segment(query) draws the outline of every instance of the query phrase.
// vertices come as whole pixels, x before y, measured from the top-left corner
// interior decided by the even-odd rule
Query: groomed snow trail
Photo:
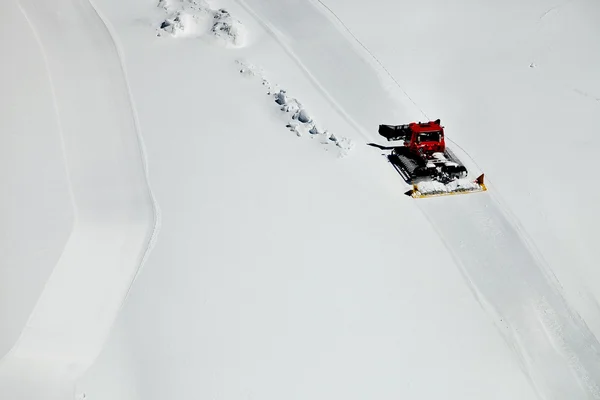
[[[510,221],[500,205],[488,194],[479,195],[474,194],[449,198],[442,201],[422,201],[417,204],[437,231],[459,266],[482,304],[495,318],[495,322],[511,347],[520,355],[522,364],[539,393],[548,399],[600,399],[600,392],[597,380],[600,375],[600,358],[598,341],[586,324],[567,304],[553,278],[528,245],[522,233]]]
[[[143,147],[118,48],[101,17],[87,0],[22,0],[17,3],[37,40],[45,62],[54,97],[56,116],[60,130],[75,216],[72,232],[19,338],[10,351],[0,362],[0,399],[60,398],[72,394],[74,379],[86,370],[100,351],[121,306],[154,241],[159,223],[158,210],[149,187]]]
[[[441,199],[414,200],[408,199],[399,207],[417,207],[425,214],[444,242],[482,306],[486,309],[517,356],[539,395],[545,399],[600,399],[600,345],[583,320],[567,304],[558,286],[517,226],[489,192]],[[398,118],[398,123],[421,118],[422,110],[410,101],[399,102],[401,89],[392,77],[386,75],[376,65],[367,49],[352,43],[353,35],[344,30],[343,23],[309,0],[297,0],[282,2],[275,0],[236,0],[270,32],[305,71],[315,84],[364,136],[374,136],[378,123],[386,123],[392,118]],[[303,13],[303,21],[312,21],[311,26],[303,26],[293,17]],[[405,108],[401,119],[396,113],[401,106]],[[403,183],[398,176],[398,185]]]

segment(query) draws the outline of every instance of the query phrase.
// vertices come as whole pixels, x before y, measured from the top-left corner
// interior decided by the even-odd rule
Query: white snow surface
[[[417,183],[416,186],[417,190],[422,194],[440,194],[447,193],[470,192],[477,191],[481,190],[481,186],[477,183],[471,180],[467,179],[457,179],[445,184],[441,182],[435,181],[425,181]]]
[[[34,102],[34,108],[24,102],[37,91],[23,93],[22,86],[8,84],[5,93],[18,99],[13,107],[3,108],[3,132],[8,132],[3,152],[10,161],[19,149],[27,157],[38,155],[39,159],[26,166],[27,171],[11,168],[18,183],[10,186],[16,198],[45,212],[38,212],[41,224],[28,220],[22,227],[10,216],[14,209],[18,213],[23,204],[15,201],[2,208],[3,220],[11,221],[2,236],[27,229],[36,230],[56,218],[57,227],[47,226],[42,233],[57,246],[47,257],[29,257],[25,253],[48,251],[30,246],[29,240],[9,240],[9,256],[2,259],[3,327],[7,326],[8,339],[3,337],[0,365],[0,399],[63,398],[72,391],[74,379],[88,368],[101,350],[117,314],[155,236],[157,224],[157,211],[147,182],[144,157],[126,82],[117,49],[104,23],[89,3],[75,0],[61,0],[50,3],[24,0],[4,5],[15,33],[26,37],[7,44],[5,51],[19,57],[25,43],[38,51],[24,49],[36,67],[3,78],[3,82],[17,78],[22,84],[32,77],[38,80],[43,100]],[[49,155],[37,154],[36,147],[45,142],[44,133],[53,138]],[[47,199],[43,190],[35,199],[27,198],[40,189],[28,189],[26,185],[39,185],[45,178],[55,181],[42,184],[50,195]],[[39,111],[43,119],[39,122],[29,122]],[[21,141],[28,141],[30,146],[15,147]],[[10,290],[10,285],[18,285],[23,291]],[[44,171],[46,163],[54,174]],[[61,219],[54,217],[55,210],[62,215]],[[46,280],[40,285],[38,273]],[[58,240],[51,237],[55,231],[59,234]]]
[[[589,118],[598,111],[600,54],[599,3],[591,0],[557,3],[549,1],[489,3],[427,1],[243,0],[212,2],[200,0],[94,0],[18,0],[0,5],[6,19],[0,46],[13,62],[2,76],[2,182],[10,196],[3,199],[0,257],[0,398],[99,399],[272,399],[291,398],[600,399],[600,311],[594,248],[598,192],[572,193],[585,179],[562,169],[566,164],[593,171],[593,157],[584,157],[599,142]],[[377,140],[376,125],[427,119],[441,117],[453,152],[467,164],[471,180],[485,171],[488,192],[419,200],[403,195],[408,187],[380,153],[364,143]],[[547,162],[554,153],[561,161]]]

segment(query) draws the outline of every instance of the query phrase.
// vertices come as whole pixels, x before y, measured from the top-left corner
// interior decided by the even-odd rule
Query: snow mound
[[[246,42],[246,30],[240,21],[231,17],[230,13],[224,9],[220,9],[214,12],[213,18],[214,22],[211,29],[212,34],[217,38],[230,47],[243,47]]]
[[[230,13],[225,9],[214,9],[204,0],[160,0],[157,6],[164,10],[166,16],[157,29],[157,35],[161,36],[166,33],[173,37],[180,38],[196,38],[208,36],[218,43],[225,47],[236,48],[244,47],[246,43],[247,32],[243,24],[238,20],[232,17]]]
[[[327,130],[320,127],[311,114],[298,99],[291,97],[285,89],[281,89],[278,85],[274,85],[266,78],[262,69],[252,64],[237,60],[236,63],[240,65],[240,74],[252,78],[257,78],[261,79],[262,85],[267,87],[267,94],[273,97],[274,103],[278,105],[280,110],[287,115],[286,127],[298,136],[308,136],[325,146],[325,150],[328,151],[333,149],[339,157],[346,157],[355,145],[349,138],[335,135]]]
[[[441,194],[453,192],[469,191],[480,190],[481,188],[479,184],[475,182],[471,181],[467,179],[458,179],[447,184],[436,181],[428,181],[420,182],[416,185],[417,190],[422,194]]]

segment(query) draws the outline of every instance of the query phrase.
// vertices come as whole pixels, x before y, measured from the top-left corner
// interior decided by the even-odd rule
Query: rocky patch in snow
[[[240,21],[232,17],[230,13],[224,9],[214,9],[204,0],[159,0],[158,7],[165,11],[165,17],[157,28],[157,36],[169,35],[173,37],[181,38],[188,37],[194,38],[205,37],[209,37],[220,44],[226,47],[237,48],[245,46],[246,42],[246,29]]]
[[[312,116],[302,103],[295,98],[290,96],[286,90],[281,88],[277,85],[272,84],[265,76],[264,72],[259,68],[252,64],[237,60],[240,74],[252,78],[260,79],[263,86],[267,87],[267,95],[271,96],[275,105],[279,107],[280,111],[287,116],[286,121],[286,127],[300,137],[307,136],[323,145],[326,151],[332,151],[340,157],[347,156],[354,146],[354,143],[349,139],[332,133],[327,130],[322,128]]]

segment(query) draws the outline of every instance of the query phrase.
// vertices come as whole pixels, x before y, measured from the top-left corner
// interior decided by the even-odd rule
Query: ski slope
[[[585,322],[566,301],[555,278],[530,247],[522,233],[494,200],[486,196],[473,196],[465,201],[442,205],[434,203],[423,204],[421,208],[455,257],[465,276],[483,307],[487,309],[510,345],[522,360],[523,366],[542,398],[597,398],[600,394],[597,378],[600,374],[600,361],[598,351],[598,341]]]
[[[407,93],[431,118],[441,117],[451,138],[465,148],[484,170],[496,189],[496,194],[529,234],[560,282],[569,301],[585,319],[596,336],[600,336],[599,311],[598,271],[595,251],[598,191],[590,187],[588,174],[574,173],[574,169],[592,171],[595,167],[594,149],[600,144],[599,139],[589,128],[589,117],[598,113],[600,85],[596,72],[600,61],[599,53],[588,50],[598,47],[597,17],[600,13],[600,3],[591,0],[563,1],[542,0],[529,2],[475,3],[466,0],[452,3],[429,0],[410,7],[400,3],[395,13],[386,1],[371,1],[369,9],[389,12],[374,11],[375,17],[365,17],[365,4],[350,8],[345,1],[329,0],[326,4],[400,82]]]
[[[303,0],[240,0],[183,6],[175,0],[165,2],[100,0],[96,7],[115,28],[111,35],[90,4],[82,0],[62,0],[51,4],[26,0],[5,5],[23,38],[39,46],[21,62],[37,66],[21,71],[20,82],[34,78],[44,94],[34,105],[44,120],[36,127],[26,120],[27,101],[5,129],[33,134],[50,125],[53,138],[31,137],[48,143],[49,152],[28,153],[21,177],[32,181],[60,213],[51,223],[43,207],[22,226],[15,220],[4,235],[18,232],[23,243],[27,224],[45,223],[45,237],[56,225],[59,234],[46,244],[48,256],[26,260],[27,246],[8,253],[14,262],[26,264],[34,279],[0,270],[11,282],[27,289],[20,293],[2,290],[7,301],[25,304],[20,310],[0,308],[11,329],[0,342],[9,352],[1,361],[2,392],[20,396],[47,394],[57,382],[57,399],[73,391],[85,399],[244,398],[322,398],[599,399],[600,356],[595,327],[600,326],[597,313],[573,293],[587,291],[577,275],[556,268],[556,252],[548,262],[536,246],[549,236],[527,234],[535,219],[522,220],[528,203],[507,191],[506,178],[493,162],[484,162],[483,137],[460,133],[457,101],[448,106],[447,130],[458,153],[477,174],[481,169],[464,150],[474,148],[479,165],[493,172],[489,193],[416,201],[403,195],[406,187],[378,151],[363,145],[375,139],[377,124],[423,119],[430,109],[445,113],[432,86],[415,87],[434,67],[397,76],[405,62],[380,51],[396,40],[374,41],[396,22],[376,26],[396,13],[380,5],[373,19],[362,25],[365,5]],[[148,251],[158,224],[157,208],[147,185],[144,154],[121,63],[126,67],[148,154],[152,187],[163,214],[162,232],[120,313],[120,306]],[[209,28],[224,6],[230,26],[213,37]],[[183,9],[176,35],[156,28]],[[34,159],[43,156],[52,187],[34,173],[43,169]],[[21,199],[31,199],[34,189],[10,186]],[[24,59],[20,42],[3,44]],[[19,163],[9,152],[5,156],[7,167]],[[286,103],[277,103],[279,89],[286,90]],[[2,148],[30,147],[11,140]],[[6,218],[20,209],[16,203],[6,210]],[[558,13],[559,6],[549,9],[543,19]],[[425,13],[434,0],[421,6]],[[16,94],[22,89],[6,84]],[[318,135],[307,132],[318,125]]]
[[[116,47],[105,25],[87,1],[68,0],[49,3],[24,0],[3,5],[15,22],[15,32],[26,37],[25,42],[39,51],[35,60],[38,76],[27,70],[16,74],[21,81],[44,78],[43,86],[46,104],[32,109],[33,115],[25,111],[9,120],[13,124],[5,127],[7,131],[27,137],[34,145],[39,131],[47,130],[60,145],[53,147],[49,165],[59,176],[62,193],[49,199],[53,203],[42,204],[48,214],[55,208],[66,215],[57,221],[62,240],[55,243],[61,247],[59,256],[25,263],[17,257],[14,264],[34,279],[16,282],[19,277],[8,276],[8,282],[18,283],[24,290],[12,293],[2,300],[15,304],[25,303],[32,306],[8,316],[6,323],[14,336],[13,324],[21,323],[18,337],[0,362],[0,391],[2,399],[61,398],[72,396],[73,380],[87,369],[100,351],[132,282],[142,263],[156,228],[156,212],[146,177],[145,162],[125,79]],[[26,122],[39,110],[51,109],[55,115],[44,115],[45,125],[30,125]],[[45,157],[42,153],[41,160],[27,167],[43,172]],[[36,274],[45,274],[46,281],[40,287]],[[44,235],[50,237],[54,234],[52,227],[45,227]],[[19,55],[21,42],[9,49]],[[10,137],[5,149],[15,151]],[[16,169],[18,179],[29,178]],[[25,243],[15,243],[26,251],[30,251]],[[35,185],[40,178],[33,176],[29,184]],[[2,211],[9,215],[16,205]],[[43,192],[34,204],[45,198]],[[70,228],[68,239],[63,235]],[[9,92],[16,97],[23,94]],[[62,152],[62,160],[55,158]]]
[[[479,299],[494,318],[512,346],[523,360],[524,366],[535,387],[543,398],[600,398],[600,343],[579,315],[566,301],[559,285],[528,243],[525,237],[489,193],[435,202],[429,201],[417,204],[453,255]],[[356,100],[372,106],[385,102],[378,110],[384,116],[393,115],[386,107],[397,107],[388,94],[396,81],[374,55],[356,39],[350,30],[324,3],[288,2],[261,0],[237,0],[253,12],[316,82],[318,86],[336,100],[336,105],[354,118],[359,127],[378,126],[375,110],[361,109]],[[387,88],[378,83],[375,68],[345,68],[340,74],[338,65],[363,66],[370,56],[382,70],[380,80],[389,81]],[[307,31],[304,26],[290,22],[300,13],[320,28]],[[413,102],[412,115],[405,116],[403,120],[415,120],[422,111]],[[348,82],[356,82],[360,79],[368,84],[352,85],[353,96],[342,95],[344,90],[348,91]],[[359,47],[355,52],[348,35],[363,49],[362,60]],[[338,24],[340,29],[326,19],[327,11]],[[470,171],[474,170],[474,162],[469,162]],[[395,89],[405,93],[399,83]],[[329,62],[329,57],[335,58],[336,64]]]

